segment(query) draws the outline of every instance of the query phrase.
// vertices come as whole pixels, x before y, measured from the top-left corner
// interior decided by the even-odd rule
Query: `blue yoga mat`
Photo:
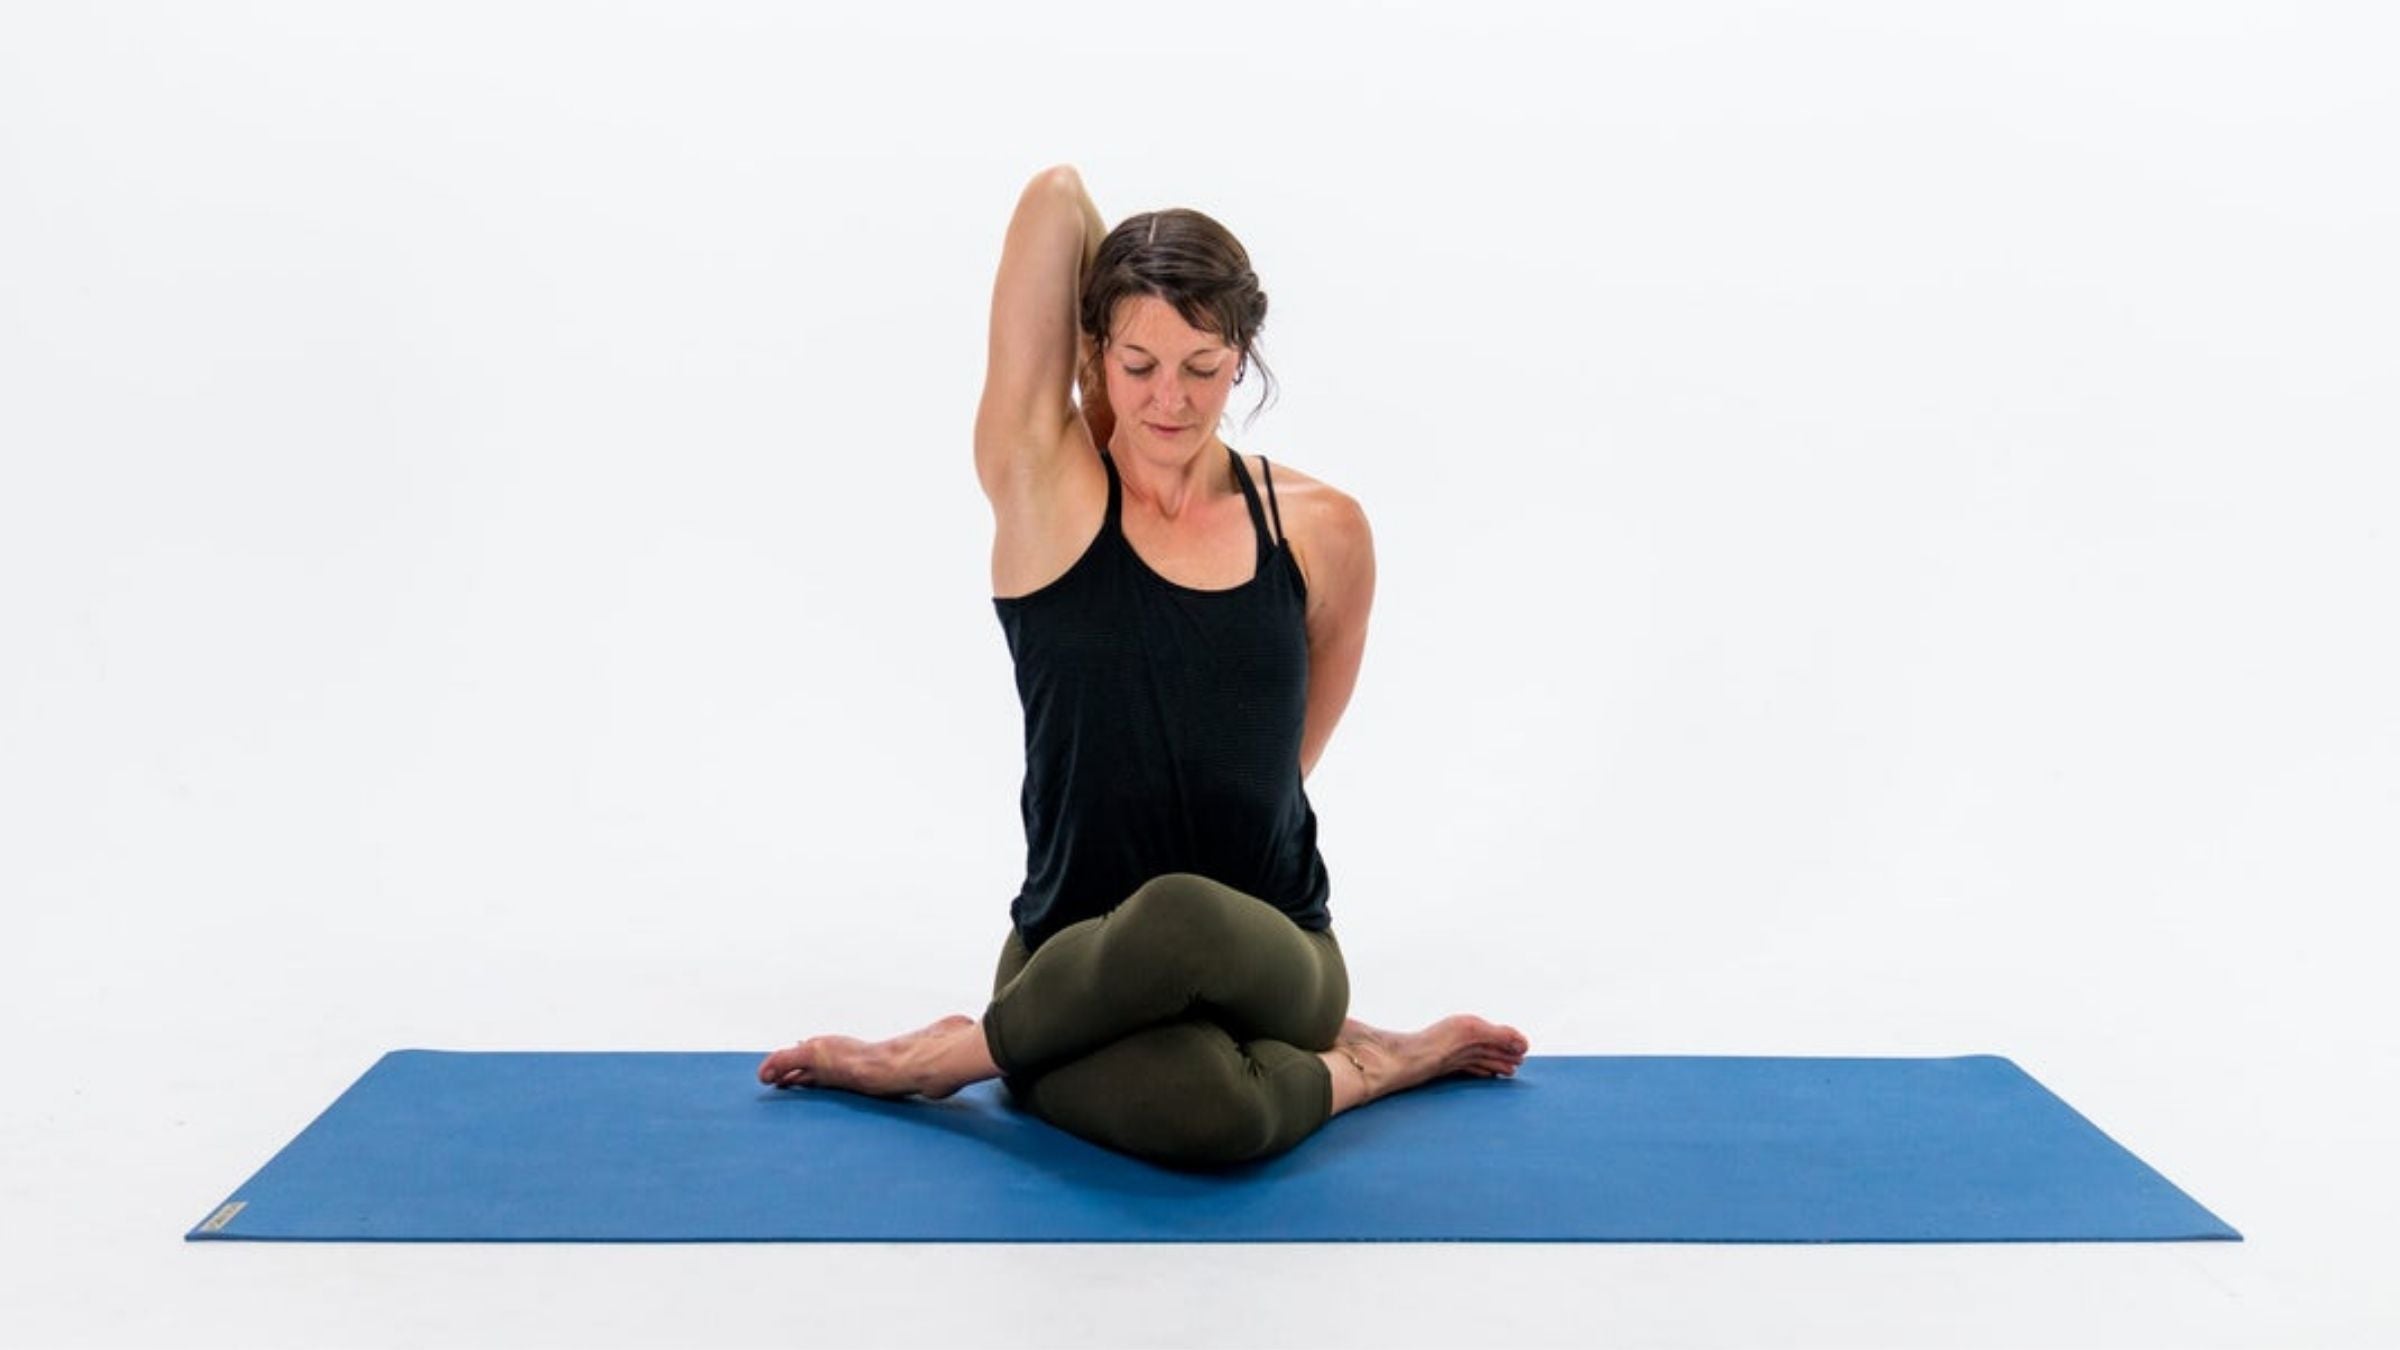
[[[460,1053],[413,1050],[388,1054],[188,1236],[194,1239],[548,1241],[1425,1241],[1881,1242],[2230,1239],[2239,1235],[2003,1058],[1530,1057],[1515,1080],[1449,1079],[1342,1115],[1284,1156],[1211,1174],[1167,1171],[1084,1142],[1022,1113],[993,1082],[938,1103],[759,1088],[755,1053]]]

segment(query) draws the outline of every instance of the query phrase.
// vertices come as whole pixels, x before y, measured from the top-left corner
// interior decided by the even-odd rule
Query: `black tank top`
[[[1194,872],[1278,906],[1305,930],[1329,928],[1329,883],[1299,765],[1308,673],[1304,581],[1282,532],[1270,470],[1266,474],[1274,537],[1243,459],[1227,447],[1259,541],[1252,580],[1224,591],[1189,588],[1157,575],[1134,551],[1122,532],[1120,474],[1103,448],[1109,495],[1102,526],[1086,550],[1062,576],[1030,594],[993,600],[1011,652],[1025,721],[1026,763],[1020,802],[1027,840],[1026,878],[1010,912],[1029,951],[1068,924],[1104,913],[1160,873]]]

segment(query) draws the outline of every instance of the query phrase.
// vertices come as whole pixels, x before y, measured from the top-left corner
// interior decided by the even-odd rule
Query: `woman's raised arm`
[[[988,495],[997,496],[1008,480],[1043,469],[1062,452],[1075,411],[1073,400],[1080,354],[1077,311],[1082,272],[1105,234],[1105,225],[1074,167],[1059,164],[1040,173],[1025,187],[1007,231],[993,294],[986,377],[975,425],[976,469]]]

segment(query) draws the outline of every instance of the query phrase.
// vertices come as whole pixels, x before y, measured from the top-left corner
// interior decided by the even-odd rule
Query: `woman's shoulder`
[[[1355,498],[1328,482],[1295,467],[1277,457],[1245,453],[1245,461],[1261,487],[1262,498],[1271,473],[1273,497],[1304,580],[1313,584],[1332,561],[1372,550],[1364,509]]]
[[[1265,485],[1270,471],[1273,494],[1288,529],[1295,534],[1313,528],[1319,532],[1363,528],[1364,512],[1355,498],[1330,483],[1293,466],[1280,458],[1255,454],[1244,455],[1254,479]]]

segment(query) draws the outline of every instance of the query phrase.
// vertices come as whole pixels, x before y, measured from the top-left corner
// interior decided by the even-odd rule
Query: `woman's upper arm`
[[[976,469],[988,492],[1060,450],[1068,420],[1075,415],[1071,400],[1078,350],[1078,290],[1087,247],[1087,197],[1075,169],[1062,164],[1041,172],[1025,187],[1008,228],[993,293],[986,375],[975,426]]]
[[[1376,571],[1372,536],[1365,513],[1355,498],[1327,489],[1312,534],[1305,620],[1310,656],[1302,748],[1302,776],[1312,770],[1349,703],[1361,669],[1374,596]]]

